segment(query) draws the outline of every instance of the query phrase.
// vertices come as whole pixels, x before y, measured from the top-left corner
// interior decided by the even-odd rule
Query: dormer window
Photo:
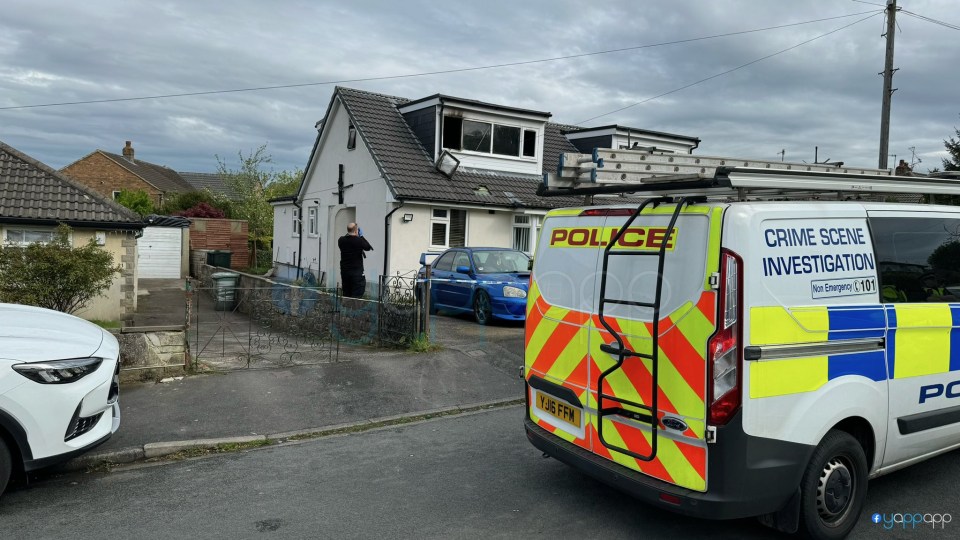
[[[536,131],[515,126],[466,119],[454,116],[445,116],[443,126],[443,147],[448,149],[506,156],[536,158]]]

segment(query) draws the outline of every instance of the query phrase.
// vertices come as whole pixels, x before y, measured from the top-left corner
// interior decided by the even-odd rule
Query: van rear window
[[[603,249],[612,236],[628,220],[625,216],[550,217],[544,223],[534,268],[534,276],[544,300],[552,305],[592,313],[598,312]],[[667,246],[661,304],[661,315],[670,314],[688,301],[696,302],[704,286],[709,234],[709,218],[705,215],[683,214],[678,220]],[[642,302],[653,302],[655,298],[658,257],[651,255],[612,255],[607,263],[606,298]],[[665,238],[670,215],[645,215],[634,222],[618,243],[615,251],[656,253]],[[607,304],[604,312],[612,316],[648,321],[652,321],[653,309],[641,307]]]

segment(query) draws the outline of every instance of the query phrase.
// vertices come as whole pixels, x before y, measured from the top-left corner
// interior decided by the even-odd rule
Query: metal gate
[[[277,283],[257,288],[240,288],[226,284],[213,285],[208,283],[191,291],[192,300],[188,304],[190,324],[188,338],[194,365],[202,369],[229,370],[257,368],[271,368],[334,362],[338,361],[339,343],[335,337],[335,329],[340,313],[340,298],[335,290],[295,287]]]

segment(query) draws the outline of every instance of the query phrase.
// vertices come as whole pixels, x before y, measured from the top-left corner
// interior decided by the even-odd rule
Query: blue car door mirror
[[[470,274],[472,269],[468,266],[462,266],[462,265],[456,267],[456,272],[459,273],[466,274]]]

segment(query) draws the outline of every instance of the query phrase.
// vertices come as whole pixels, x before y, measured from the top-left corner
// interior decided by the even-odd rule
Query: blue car
[[[434,259],[431,265],[430,296],[430,312],[435,314],[439,310],[459,312],[472,312],[477,322],[486,326],[493,318],[512,321],[524,321],[530,273],[530,258],[521,251],[502,248],[452,248],[442,253]],[[424,279],[428,254],[422,254],[420,260],[421,268],[418,274],[418,281]],[[422,293],[423,283],[417,293]]]

